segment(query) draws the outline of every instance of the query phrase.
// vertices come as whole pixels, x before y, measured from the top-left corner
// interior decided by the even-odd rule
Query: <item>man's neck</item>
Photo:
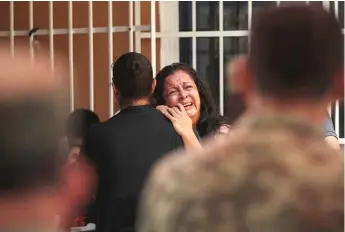
[[[258,98],[252,99],[248,105],[246,115],[250,116],[278,115],[296,117],[314,124],[318,125],[322,125],[323,122],[326,116],[326,110],[327,106],[326,101],[322,102],[302,101],[293,101],[295,100],[287,101],[280,101],[273,99],[256,97]]]
[[[150,104],[150,100],[147,98],[141,98],[143,99],[139,99],[131,101],[127,103],[122,104],[121,106],[121,110],[122,110],[129,107],[137,106],[141,106],[148,105]]]

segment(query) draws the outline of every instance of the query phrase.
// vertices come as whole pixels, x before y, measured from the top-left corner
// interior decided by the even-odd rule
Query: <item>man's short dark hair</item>
[[[287,6],[275,7],[254,16],[253,21],[251,35],[249,64],[251,69],[256,86],[260,93],[272,97],[283,99],[294,97],[309,99],[318,99],[327,91],[332,87],[336,76],[343,66],[343,39],[340,25],[334,15],[319,7],[311,6],[291,5]]]
[[[117,59],[112,66],[113,77],[112,78],[113,83],[116,87],[120,93],[121,101],[129,101],[134,100],[145,97],[149,97],[152,91],[153,75],[152,65],[148,59],[144,55],[134,52],[130,52],[124,54]]]
[[[100,120],[96,113],[90,110],[86,109],[75,109],[69,116],[67,120],[67,136],[68,142],[70,146],[74,146],[73,141],[78,140],[82,141],[84,138],[86,134],[88,129],[93,125],[100,122]]]

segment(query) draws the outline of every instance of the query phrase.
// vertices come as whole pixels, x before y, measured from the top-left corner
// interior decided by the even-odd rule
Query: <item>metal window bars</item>
[[[54,10],[53,1],[49,1],[49,21],[48,28],[41,28],[30,35],[30,54],[33,61],[35,54],[40,47],[39,36],[43,35],[49,37],[50,62],[54,69],[54,35],[68,35],[68,41],[69,78],[70,88],[70,101],[71,111],[74,107],[75,88],[74,81],[74,53],[73,49],[74,45],[73,39],[74,35],[83,34],[88,35],[89,39],[88,47],[89,51],[89,84],[90,108],[94,110],[94,60],[93,51],[94,47],[93,40],[94,34],[102,33],[108,35],[108,55],[109,65],[113,60],[113,51],[114,47],[113,40],[113,33],[129,32],[129,51],[141,52],[142,39],[151,39],[151,61],[154,68],[154,73],[156,73],[156,62],[157,52],[156,39],[173,38],[192,38],[192,64],[195,69],[197,68],[197,38],[206,38],[214,37],[219,38],[219,55],[220,59],[219,68],[220,72],[219,91],[220,112],[224,113],[224,95],[223,91],[224,87],[223,75],[224,63],[224,37],[241,37],[248,36],[248,30],[223,30],[223,1],[219,1],[219,31],[197,31],[196,24],[196,4],[196,0],[192,1],[192,31],[161,32],[157,32],[156,27],[156,1],[150,0],[150,25],[141,25],[141,1],[129,1],[129,10],[128,14],[129,20],[129,25],[117,26],[113,26],[113,11],[112,2],[108,2],[107,6],[108,10],[108,25],[104,27],[94,27],[93,23],[93,4],[90,0],[88,3],[88,27],[74,27],[73,22],[73,1],[68,1],[68,24],[67,28],[54,28],[53,16]],[[9,1],[9,31],[0,31],[0,37],[7,37],[10,41],[11,54],[15,53],[15,45],[14,41],[16,37],[23,37],[28,36],[28,30],[17,30],[14,26],[15,13],[14,8],[15,1]],[[28,1],[29,21],[30,30],[34,28],[34,6],[33,1]],[[339,102],[337,101],[334,106],[335,120],[335,128],[338,135],[340,126],[339,109]],[[113,98],[113,92],[109,84],[109,116],[114,115]],[[252,1],[248,1],[248,29],[250,27],[253,9]],[[338,1],[334,1],[334,12],[338,17],[339,11]],[[328,10],[330,6],[329,1],[323,1],[323,6]],[[345,139],[340,137],[340,142],[344,145]],[[109,83],[111,83],[111,69],[109,72]],[[178,20],[178,14],[170,20]],[[169,56],[169,54],[164,54],[164,56]],[[281,4],[278,0],[277,4]],[[164,14],[164,12],[159,13]]]
[[[74,109],[75,96],[74,73],[74,40],[73,42],[74,35],[81,34],[88,35],[89,40],[88,44],[89,54],[89,59],[88,63],[89,69],[89,108],[94,111],[94,39],[94,34],[101,33],[108,35],[108,55],[109,65],[113,60],[113,51],[114,47],[113,40],[113,33],[129,32],[129,50],[141,52],[141,31],[151,31],[151,26],[147,25],[145,26],[141,25],[141,20],[140,16],[141,6],[140,1],[129,1],[129,25],[119,26],[113,26],[113,2],[109,1],[107,6],[108,10],[108,22],[106,27],[93,27],[93,2],[88,0],[88,27],[80,28],[74,27],[73,22],[73,1],[68,1],[68,24],[67,28],[54,28],[54,23],[53,19],[54,9],[53,1],[49,1],[48,5],[49,7],[48,11],[49,17],[48,28],[35,28],[34,21],[34,6],[33,1],[28,1],[29,21],[29,26],[30,30],[18,30],[14,28],[15,12],[14,7],[15,1],[9,1],[9,31],[0,31],[0,37],[9,37],[11,54],[14,55],[15,51],[15,37],[27,37],[30,41],[30,56],[33,63],[35,55],[41,46],[39,36],[48,36],[49,40],[49,51],[51,67],[54,70],[54,35],[68,35],[68,50],[69,72],[70,110]],[[113,91],[109,84],[109,116],[114,116],[113,97]],[[151,46],[152,60],[156,60],[156,41],[152,39]],[[151,23],[156,22],[155,14],[151,15]],[[155,13],[155,2],[151,0],[151,7]],[[152,37],[155,37],[155,28],[153,26]],[[111,83],[111,71],[109,71],[109,83]]]

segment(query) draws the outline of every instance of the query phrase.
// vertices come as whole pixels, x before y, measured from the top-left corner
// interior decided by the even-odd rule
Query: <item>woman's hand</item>
[[[181,136],[188,136],[192,133],[194,134],[192,122],[191,118],[187,115],[187,113],[184,108],[181,104],[179,104],[175,107],[170,108],[164,105],[158,106],[157,109],[161,111],[163,115],[165,115],[172,123],[177,133]]]
[[[193,130],[193,126],[191,118],[188,116],[184,108],[181,104],[177,104],[179,105],[176,107],[170,108],[164,105],[158,106],[157,109],[161,111],[172,123],[174,128],[176,131],[181,137],[183,141],[184,145],[186,149],[200,149],[201,145],[196,136]]]

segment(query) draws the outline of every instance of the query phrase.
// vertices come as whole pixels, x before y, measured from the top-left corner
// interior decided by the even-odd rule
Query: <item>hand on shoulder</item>
[[[181,104],[179,104],[175,107],[171,107],[173,108],[167,107],[169,106],[161,105],[156,107],[161,113],[171,121],[177,133],[182,136],[188,136],[194,133],[193,128],[192,121],[188,115],[184,108]]]

